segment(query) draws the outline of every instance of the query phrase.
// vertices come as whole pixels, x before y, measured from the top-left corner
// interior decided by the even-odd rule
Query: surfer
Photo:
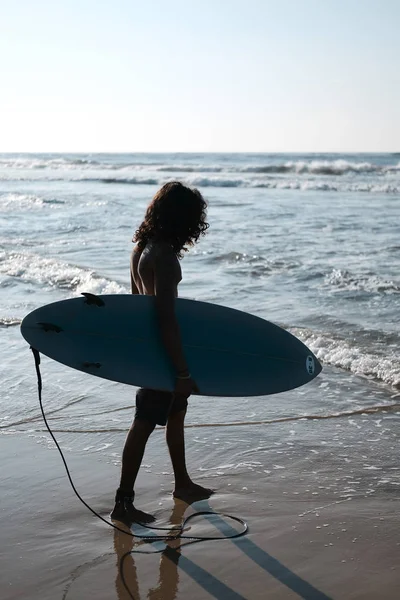
[[[175,498],[208,498],[214,491],[195,484],[191,479],[186,468],[184,434],[184,423],[189,397],[193,392],[200,392],[189,371],[182,347],[178,323],[175,314],[174,305],[182,275],[179,261],[188,247],[193,246],[209,227],[206,221],[206,203],[198,190],[189,188],[178,182],[168,182],[157,192],[147,209],[144,220],[136,231],[132,241],[136,243],[131,255],[130,269],[132,294],[155,295],[155,306],[162,340],[176,373],[175,388],[173,393],[141,388],[137,391],[135,416],[123,449],[120,485],[116,493],[115,506],[110,516],[116,520],[150,522],[155,518],[136,509],[134,505],[134,485],[142,460],[147,441],[156,425],[166,426],[166,439],[173,467],[175,482],[173,494]]]

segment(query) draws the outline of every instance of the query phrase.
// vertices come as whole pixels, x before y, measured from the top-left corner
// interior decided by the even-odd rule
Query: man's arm
[[[130,271],[131,289],[131,293],[134,294],[140,294],[140,292],[134,280],[133,275],[133,270],[135,263],[137,266],[138,260],[139,262],[140,255],[137,251],[136,247],[132,252],[131,256],[130,265]]]
[[[168,354],[177,374],[184,376],[189,374],[188,367],[183,350],[179,326],[175,312],[175,301],[177,284],[176,279],[176,258],[174,254],[167,251],[161,253],[155,258],[154,265],[154,283],[155,303],[158,321],[162,340]]]
[[[134,281],[132,273],[132,269],[130,272],[131,286],[131,293],[134,294],[139,294],[139,291]]]

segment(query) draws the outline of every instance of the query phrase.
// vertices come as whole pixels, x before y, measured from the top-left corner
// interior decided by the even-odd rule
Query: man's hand
[[[194,393],[200,393],[199,389],[195,381],[191,377],[185,378],[181,378],[177,377],[175,381],[175,387],[174,392],[177,394],[184,395],[188,397]]]

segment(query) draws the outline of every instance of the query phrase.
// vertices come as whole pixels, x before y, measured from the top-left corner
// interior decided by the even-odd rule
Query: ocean
[[[353,447],[365,455],[362,477],[349,493],[342,480],[336,479],[338,497],[374,490],[380,485],[400,485],[400,468],[392,463],[391,450],[397,444],[400,409],[400,154],[0,154],[0,323],[1,365],[0,435],[28,435],[44,445],[51,445],[40,416],[33,358],[18,329],[23,316],[40,305],[90,292],[98,294],[129,293],[129,258],[133,236],[155,191],[166,181],[177,180],[198,187],[208,202],[209,233],[182,259],[183,278],[179,295],[245,310],[281,325],[305,342],[323,363],[323,373],[307,386],[280,395],[251,398],[192,398],[187,416],[188,443],[199,449],[201,457],[194,468],[199,476],[221,476],[247,470],[283,469],[300,446],[316,453],[324,446],[351,457]],[[42,357],[43,400],[51,424],[64,448],[75,454],[95,453],[115,465],[115,482],[108,482],[111,491],[116,485],[123,440],[132,420],[135,389],[80,373]],[[243,434],[253,426],[254,435]]]

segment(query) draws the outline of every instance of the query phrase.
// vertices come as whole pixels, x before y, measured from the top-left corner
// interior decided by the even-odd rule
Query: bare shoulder
[[[163,242],[155,242],[151,247],[150,252],[152,252],[152,257],[155,263],[155,264],[164,266],[171,265],[175,265],[179,262],[170,244]]]
[[[141,251],[138,246],[135,246],[132,251],[130,260],[131,266],[131,273],[134,277],[135,279],[139,269],[139,263],[141,260],[143,253],[142,249]]]
[[[141,251],[137,245],[133,248],[133,249],[131,253],[131,263],[136,266],[138,263],[142,254],[142,249]]]

